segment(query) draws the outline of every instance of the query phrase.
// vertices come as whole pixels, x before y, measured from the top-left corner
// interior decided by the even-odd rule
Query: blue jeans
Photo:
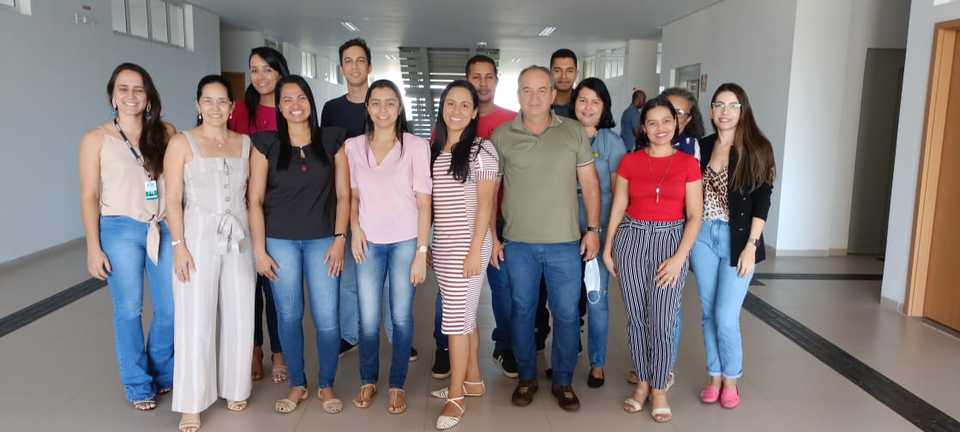
[[[113,306],[113,322],[115,334],[115,347],[121,380],[128,402],[141,402],[154,398],[158,390],[171,388],[173,383],[174,309],[172,290],[172,255],[169,232],[165,223],[160,223],[160,247],[157,265],[147,257],[146,243],[148,224],[123,216],[100,216],[100,244],[111,265],[111,271],[107,280]],[[149,336],[145,345],[142,318],[144,271],[149,283],[153,318],[149,331]]]
[[[381,305],[385,282],[389,277],[389,287],[386,291],[392,317],[392,352],[389,383],[390,388],[403,388],[408,370],[413,331],[412,304],[415,290],[410,281],[410,270],[416,254],[416,239],[387,244],[380,244],[369,242],[365,261],[357,264],[357,272],[360,318],[360,374],[362,384],[374,384],[378,381],[379,367],[379,330],[381,315]]]
[[[305,279],[315,333],[318,362],[318,389],[333,387],[338,361],[340,332],[338,315],[339,277],[330,277],[323,257],[334,241],[333,237],[308,240],[290,240],[267,237],[266,242],[267,252],[278,265],[277,279],[271,283],[273,296],[277,311],[278,326],[284,357],[289,369],[289,387],[307,386],[304,363],[303,319],[304,315],[303,287]]]
[[[712,376],[722,376],[731,379],[742,377],[742,342],[739,324],[741,308],[747,292],[752,273],[742,278],[738,276],[736,267],[730,256],[730,237],[729,226],[726,222],[715,220],[706,220],[699,233],[691,254],[691,262],[696,280],[702,309],[702,321],[707,371]]]
[[[587,296],[588,354],[591,368],[601,368],[605,366],[607,352],[609,324],[608,290],[610,273],[602,261],[602,256],[598,256],[600,283],[600,297],[595,303],[590,301],[590,296]],[[605,242],[601,241],[599,251],[603,250]]]
[[[339,320],[341,335],[341,339],[353,345],[357,345],[359,338],[359,305],[357,289],[357,275],[356,262],[349,248],[350,242],[350,236],[347,236],[343,269],[340,279],[340,295]]]
[[[519,376],[521,380],[534,380],[537,375],[536,344],[534,333],[534,326],[536,307],[539,300],[539,283],[541,276],[545,279],[547,287],[547,302],[553,316],[554,330],[552,349],[553,384],[570,385],[576,364],[579,345],[579,307],[582,273],[578,241],[544,244],[514,242],[508,241],[505,247],[505,255],[512,291],[512,305],[511,316],[513,349],[518,364]]]

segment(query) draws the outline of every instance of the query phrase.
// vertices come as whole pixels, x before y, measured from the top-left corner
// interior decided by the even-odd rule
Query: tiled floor
[[[617,286],[611,286],[611,318],[606,386],[591,390],[585,385],[586,361],[581,357],[575,384],[583,405],[579,413],[563,413],[550,397],[546,378],[534,403],[525,409],[511,406],[509,398],[515,382],[502,376],[490,357],[492,320],[487,292],[482,298],[480,315],[482,368],[489,389],[486,397],[470,400],[461,431],[635,431],[642,428],[682,431],[910,431],[915,427],[749,313],[742,314],[746,374],[742,382],[744,404],[734,412],[700,404],[695,396],[704,378],[698,304],[693,279],[689,279],[684,302],[684,333],[678,367],[678,381],[670,395],[676,419],[670,424],[656,426],[646,413],[627,415],[619,408],[630,387],[622,380],[628,367],[622,305]],[[0,431],[175,431],[179,415],[169,411],[169,398],[162,399],[159,409],[145,414],[133,410],[122,399],[115,365],[108,293],[103,289],[0,339]],[[952,416],[960,417],[960,367],[960,340],[880,306],[878,281],[812,281],[764,280],[765,286],[752,287],[754,293]],[[430,283],[418,289],[415,307],[417,326],[415,341],[422,358],[411,366],[407,386],[409,409],[403,416],[390,416],[385,411],[386,393],[379,394],[373,407],[363,411],[348,405],[342,415],[325,415],[315,398],[287,417],[272,413],[273,400],[285,394],[287,388],[264,381],[257,383],[247,412],[229,413],[220,402],[204,414],[204,431],[431,431],[441,402],[430,399],[427,392],[444,384],[429,377],[432,358],[431,320],[435,285]],[[0,272],[0,317],[85,279],[82,247],[76,247]],[[817,273],[879,273],[882,263],[872,258],[782,258],[763,263],[760,272]],[[359,386],[356,351],[342,358],[335,390],[347,402]],[[308,377],[316,373],[315,354],[308,355]],[[314,350],[312,332],[307,328],[306,348]],[[389,345],[383,343],[383,358],[387,359]]]

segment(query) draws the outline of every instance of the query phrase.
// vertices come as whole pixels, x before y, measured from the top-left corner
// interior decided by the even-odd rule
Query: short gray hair
[[[526,73],[534,71],[539,71],[544,73],[548,76],[551,88],[555,87],[555,81],[552,72],[547,68],[543,66],[539,65],[530,65],[523,69],[518,76],[518,90],[520,86],[522,78]]]

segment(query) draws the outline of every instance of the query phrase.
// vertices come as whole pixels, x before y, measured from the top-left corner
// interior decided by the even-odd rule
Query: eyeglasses
[[[721,102],[711,102],[711,107],[715,110],[719,111],[723,111],[724,109],[728,109],[738,111],[742,108],[742,104],[738,102],[732,102],[728,104]]]

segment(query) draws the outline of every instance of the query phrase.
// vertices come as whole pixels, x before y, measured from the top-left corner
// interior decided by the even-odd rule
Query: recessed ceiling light
[[[351,22],[347,21],[341,21],[340,24],[349,31],[354,32],[359,32],[359,28]]]
[[[487,46],[488,45],[486,41],[480,41],[476,43],[477,47],[481,47],[482,48]]]
[[[541,37],[549,37],[553,32],[557,30],[557,27],[553,26],[546,26],[539,32],[538,36]]]
[[[520,57],[513,57],[511,60],[512,63],[519,63],[521,59]]]

